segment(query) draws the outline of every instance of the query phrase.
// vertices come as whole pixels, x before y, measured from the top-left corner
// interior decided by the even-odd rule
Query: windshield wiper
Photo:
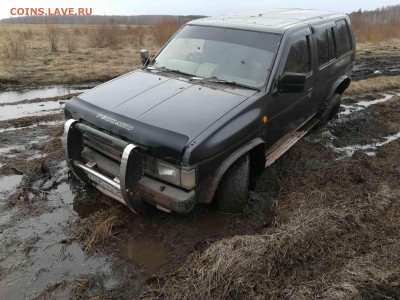
[[[213,82],[220,83],[233,86],[237,86],[246,88],[255,90],[260,91],[260,89],[255,87],[250,86],[240,83],[239,83],[235,81],[222,79],[219,78],[214,76],[215,77],[204,78],[203,81]]]
[[[162,66],[164,67],[147,67],[147,70],[154,70],[158,71],[167,72],[175,73],[189,76],[193,76],[193,74],[188,73],[181,71],[177,69],[170,69],[166,67]]]

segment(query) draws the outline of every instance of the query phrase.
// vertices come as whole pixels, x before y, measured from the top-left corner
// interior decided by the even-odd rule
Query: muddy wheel
[[[249,155],[247,154],[236,161],[226,172],[220,183],[218,191],[217,206],[219,211],[230,213],[238,213],[242,212],[245,205],[248,199],[249,195],[249,180],[250,162]]]
[[[335,117],[338,113],[340,108],[341,100],[341,95],[336,93],[326,102],[325,106],[322,110],[320,114],[319,119],[320,126],[324,126],[327,122]]]

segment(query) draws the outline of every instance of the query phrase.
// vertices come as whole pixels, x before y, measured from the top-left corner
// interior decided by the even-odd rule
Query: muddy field
[[[282,233],[294,214],[293,219],[299,218],[299,227],[312,227],[313,219],[303,219],[312,215],[310,205],[320,206],[327,199],[321,194],[316,201],[311,195],[326,186],[340,194],[335,209],[342,205],[345,209],[361,210],[368,219],[368,212],[375,209],[385,209],[388,222],[394,232],[389,249],[396,250],[400,240],[398,216],[387,207],[398,207],[400,168],[398,157],[400,145],[400,89],[344,96],[342,108],[338,118],[324,128],[315,130],[261,175],[243,214],[239,215],[219,214],[213,205],[200,205],[188,215],[169,214],[152,209],[143,217],[136,216],[123,206],[70,177],[62,155],[60,139],[63,127],[62,107],[67,99],[95,85],[95,83],[75,86],[59,86],[22,90],[11,89],[0,93],[0,241],[0,299],[76,299],[189,298],[232,298],[236,299],[259,298],[268,295],[272,298],[333,298],[351,294],[353,298],[378,299],[398,299],[400,295],[400,259],[392,254],[370,252],[375,249],[360,242],[359,246],[352,245],[352,241],[369,240],[382,244],[390,230],[381,226],[381,239],[368,239],[369,223],[359,219],[339,218],[352,235],[342,233],[339,221],[332,221],[329,213],[313,216],[327,219],[324,227],[314,226],[314,237],[301,249],[302,255],[293,252],[297,245],[297,240],[273,241],[272,236]],[[349,264],[370,253],[378,255],[382,259],[366,261],[372,264],[385,264],[386,277],[368,276],[368,269],[363,274],[369,284],[352,287],[352,293],[346,290],[346,285],[336,278],[332,283],[342,287],[343,294],[321,287],[325,277],[328,283],[332,274],[322,268],[340,272],[358,272],[336,266],[338,260]],[[354,79],[361,80],[376,76],[400,74],[398,60],[384,60],[377,58],[357,62]],[[244,258],[234,256],[238,249],[248,249],[243,245],[258,245],[262,242],[280,245],[285,255],[258,248],[249,248],[246,257],[257,256],[260,262],[258,268]],[[313,242],[318,243],[319,238],[330,239],[320,232],[330,232],[336,227],[333,240],[343,237],[351,249],[345,253],[339,252],[340,248],[326,243],[327,248],[313,249]],[[231,268],[217,265],[218,257],[223,261],[225,252],[230,253],[235,266]],[[358,203],[358,190],[368,194],[368,201],[376,201],[378,208],[370,203]],[[302,220],[290,207],[304,208]],[[247,269],[255,274],[264,274],[257,280],[242,270]],[[265,264],[265,256],[275,267]],[[261,284],[262,279],[271,283],[267,286]],[[307,203],[304,196],[314,200]],[[365,226],[363,232],[356,226]],[[372,231],[377,225],[370,223]],[[232,280],[232,273],[238,275]]]

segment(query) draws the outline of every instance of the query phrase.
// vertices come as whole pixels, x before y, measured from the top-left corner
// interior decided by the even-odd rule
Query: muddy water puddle
[[[85,85],[67,86],[60,85],[54,86],[49,86],[41,88],[30,89],[20,90],[1,92],[0,95],[0,104],[3,103],[20,102],[18,101],[31,100],[41,98],[49,98],[71,94],[76,93],[80,93],[88,90],[96,86],[97,82]]]
[[[380,76],[384,75],[389,76],[400,75],[400,58],[383,58],[381,59],[375,59],[356,61],[354,65],[352,76],[352,80],[359,80],[368,78],[376,76]]]
[[[41,116],[49,114],[54,114],[58,113],[62,114],[62,109],[64,104],[57,101],[45,101],[47,102],[29,103],[14,105],[10,105],[0,106],[0,121],[5,120],[20,118],[24,117]]]
[[[353,155],[355,151],[360,150],[364,151],[367,155],[371,156],[375,155],[379,148],[389,143],[397,140],[400,139],[400,131],[399,133],[381,138],[380,141],[375,141],[371,143],[363,145],[354,145],[342,147],[336,147],[331,144],[330,147],[332,150],[342,155],[340,158],[346,157],[349,157]]]
[[[365,100],[359,101],[349,104],[342,104],[341,106],[341,110],[338,116],[343,115],[348,115],[362,110],[372,105],[383,103],[390,100],[394,97],[396,96],[400,96],[400,92],[392,92],[389,94],[383,94],[381,98],[375,99],[370,99],[366,98]],[[345,103],[346,99],[346,98],[342,99]],[[349,96],[348,99],[352,99]]]
[[[140,239],[132,239],[128,240],[126,244],[120,249],[119,254],[122,258],[128,259],[140,266],[144,268],[147,273],[152,274],[168,263],[171,254],[173,250],[171,247],[163,245],[159,241],[148,238],[142,238]]]
[[[21,175],[11,175],[7,176],[0,176],[0,202],[9,194],[18,187],[21,182],[23,176]]]

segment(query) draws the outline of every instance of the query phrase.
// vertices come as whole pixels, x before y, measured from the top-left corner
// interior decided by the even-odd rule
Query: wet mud
[[[199,205],[188,215],[168,214],[151,207],[144,216],[135,216],[124,206],[76,180],[70,174],[62,156],[60,140],[63,119],[61,113],[55,115],[51,109],[42,115],[34,115],[34,122],[16,120],[28,117],[8,116],[4,112],[5,105],[0,106],[0,115],[6,115],[0,125],[0,257],[0,299],[49,299],[91,297],[122,299],[130,299],[141,292],[146,284],[155,278],[171,273],[179,267],[192,252],[205,250],[212,243],[226,237],[237,235],[258,234],[274,222],[274,199],[281,194],[283,178],[294,175],[298,176],[352,155],[357,150],[373,156],[377,148],[400,139],[400,98],[397,91],[387,91],[380,94],[369,94],[343,98],[343,107],[338,118],[329,123],[326,127],[312,132],[259,177],[243,214],[239,215],[220,214],[213,205]],[[29,105],[26,96],[4,101],[7,106]],[[103,235],[98,235],[106,221],[110,222],[113,214],[117,217]],[[86,228],[83,235],[77,235],[77,227]],[[35,95],[32,105],[40,102]],[[47,93],[45,102],[59,102],[49,100]],[[89,250],[88,245],[97,245]]]
[[[352,75],[352,80],[358,80],[365,79],[373,77],[382,76],[391,76],[400,75],[400,61],[399,57],[395,57],[391,58],[368,59],[357,61],[355,62]]]

